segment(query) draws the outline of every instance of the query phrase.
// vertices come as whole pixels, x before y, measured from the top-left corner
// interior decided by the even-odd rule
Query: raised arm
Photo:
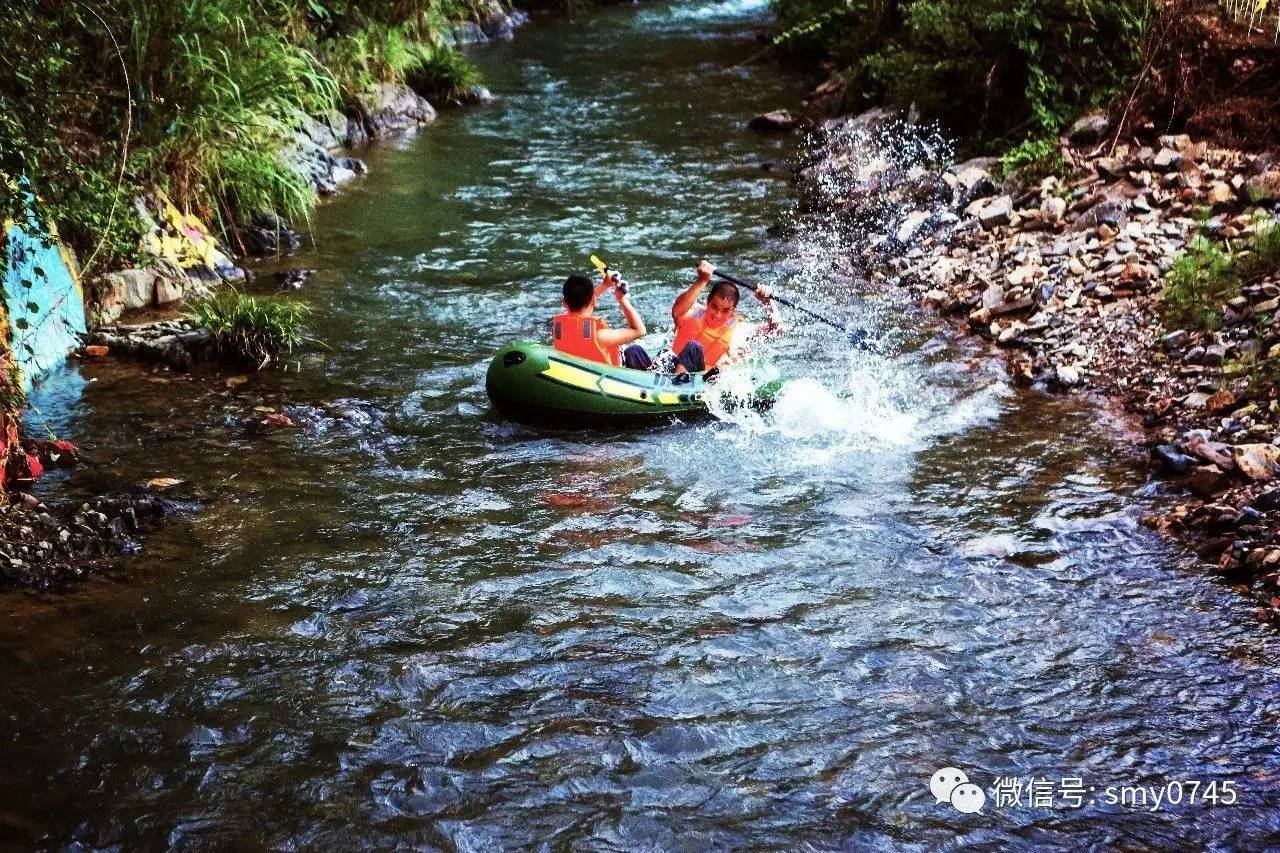
[[[617,300],[621,311],[628,325],[627,329],[603,329],[597,334],[601,343],[611,346],[628,344],[646,335],[647,331],[643,319],[630,301],[627,288],[624,282],[618,281],[614,288],[614,294]]]
[[[672,308],[672,318],[678,323],[694,306],[703,288],[709,283],[715,268],[708,261],[704,260],[697,265],[697,280],[679,295],[674,302]]]
[[[759,284],[753,293],[765,310],[765,320],[756,326],[751,335],[752,338],[766,338],[775,336],[782,333],[784,329],[781,317],[776,305],[771,298],[771,290],[766,285]]]

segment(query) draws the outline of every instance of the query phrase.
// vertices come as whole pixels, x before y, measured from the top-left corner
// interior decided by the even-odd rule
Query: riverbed
[[[41,418],[89,451],[86,465],[42,488],[72,492],[165,476],[198,483],[205,510],[169,525],[115,571],[57,595],[0,599],[0,830],[20,847],[351,849],[358,846],[499,849],[914,848],[962,842],[1044,847],[1261,847],[1280,838],[1277,639],[1245,599],[1138,523],[1149,502],[1144,465],[1090,404],[1014,390],[988,354],[916,315],[894,294],[849,290],[821,260],[843,239],[798,219],[786,167],[796,140],[747,133],[752,114],[798,102],[800,82],[769,64],[744,65],[768,11],[757,1],[619,6],[577,20],[539,20],[475,56],[498,103],[445,115],[412,139],[364,153],[372,172],[316,212],[313,249],[289,262],[319,270],[302,293],[319,345],[244,387],[109,364],[68,368],[35,391]],[[797,317],[765,353],[789,378],[774,410],[657,429],[551,433],[507,423],[491,412],[482,383],[490,354],[506,340],[543,338],[564,277],[595,252],[622,269],[660,347],[671,301],[704,256],[875,331],[874,348],[853,348]],[[965,814],[929,792],[932,773],[959,767],[988,797],[981,814]],[[1174,803],[1109,802],[1107,788],[1191,783]],[[284,408],[300,428],[254,435],[240,421],[256,404]],[[1018,804],[995,799],[1014,780],[1029,786]],[[1054,794],[1032,806],[1029,783],[1037,780]]]

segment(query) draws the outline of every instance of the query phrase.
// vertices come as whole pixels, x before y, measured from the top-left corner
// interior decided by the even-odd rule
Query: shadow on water
[[[763,5],[732,1],[611,8],[580,22],[542,21],[477,57],[502,102],[490,109],[449,113],[414,140],[368,153],[373,173],[318,212],[308,300],[329,351],[304,355],[299,371],[255,378],[247,389],[102,365],[79,368],[39,390],[44,416],[98,457],[67,486],[171,476],[197,481],[210,497],[204,514],[156,535],[126,570],[54,598],[1,600],[0,826],[22,846],[347,848],[361,846],[658,848],[1027,846],[1114,847],[1262,846],[1276,841],[1276,638],[1241,602],[1136,524],[1141,468],[1110,444],[1088,408],[1011,391],[981,352],[929,329],[886,294],[841,307],[884,334],[883,350],[847,352],[818,329],[798,325],[765,350],[791,377],[774,411],[660,430],[546,433],[502,422],[490,414],[482,385],[488,358],[502,341],[541,336],[564,275],[596,251],[623,267],[655,328],[708,245],[747,276],[783,269],[789,289],[829,305],[841,282],[804,258],[832,254],[839,241],[800,222],[800,247],[771,241],[768,228],[788,216],[791,189],[758,166],[787,157],[794,141],[742,133],[750,114],[797,101],[796,83],[769,66],[729,67],[752,53]],[[996,804],[967,816],[929,795],[929,775],[954,764],[992,794],[996,777],[1082,778],[1098,795],[1077,807]],[[1180,803],[1157,810],[1107,804],[1104,787],[1188,780],[1236,782],[1239,804]],[[262,402],[292,410],[301,428],[264,437],[245,432],[238,416]]]

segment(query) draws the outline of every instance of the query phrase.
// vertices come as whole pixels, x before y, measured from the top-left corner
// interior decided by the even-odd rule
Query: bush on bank
[[[781,31],[773,42],[786,54],[804,61],[831,61],[849,84],[847,110],[886,103],[906,107],[913,104],[926,116],[939,120],[949,131],[972,141],[1013,143],[1052,137],[1083,109],[1113,96],[1139,69],[1142,44],[1155,7],[1147,0],[814,0],[773,0]]]
[[[0,20],[0,173],[29,180],[39,219],[55,223],[91,273],[128,265],[138,249],[138,224],[130,209],[131,199],[146,187],[159,186],[181,207],[220,227],[268,211],[304,217],[315,200],[310,186],[277,159],[297,111],[318,112],[330,109],[374,82],[409,80],[434,94],[476,83],[475,69],[441,39],[450,22],[478,15],[482,0],[182,0],[160,3],[149,0],[11,0]],[[0,201],[5,216],[15,218],[30,199],[11,181],[0,182]]]

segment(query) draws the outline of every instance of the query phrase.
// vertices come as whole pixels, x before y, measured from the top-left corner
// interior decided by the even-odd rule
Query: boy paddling
[[[621,347],[642,337],[647,333],[644,321],[630,301],[627,286],[616,273],[595,285],[587,274],[575,273],[566,278],[563,288],[563,312],[552,319],[552,344],[556,350],[592,361],[618,366],[623,364]],[[611,329],[603,318],[594,315],[597,299],[610,286],[628,325],[626,329]]]

